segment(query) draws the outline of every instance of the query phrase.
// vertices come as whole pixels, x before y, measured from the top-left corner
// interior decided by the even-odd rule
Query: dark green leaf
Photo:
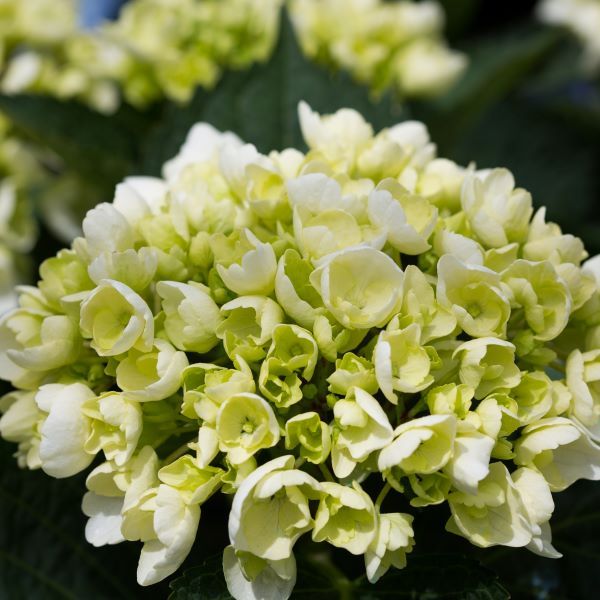
[[[96,181],[102,181],[109,177],[117,181],[127,173],[135,157],[135,140],[123,127],[120,119],[99,114],[76,102],[63,102],[51,97],[30,95],[0,96],[0,110],[6,115],[17,130],[29,138],[54,152],[64,160],[68,167]]]
[[[19,470],[12,455],[15,446],[0,440],[0,598],[8,600],[53,600],[57,599],[84,600],[127,600],[165,597],[159,588],[151,590],[138,587],[135,581],[135,573],[139,544],[127,544],[97,549],[88,544],[84,538],[85,518],[81,511],[81,499],[85,489],[84,476],[57,481],[39,471],[31,472]]]
[[[169,596],[169,600],[233,600],[228,592],[223,574],[222,565],[222,555],[218,554],[208,558],[200,566],[189,569],[181,576],[171,582],[170,586],[173,591]]]
[[[392,570],[373,586],[363,577],[353,582],[345,578],[339,570],[333,566],[325,554],[317,554],[308,559],[299,557],[297,582],[291,598],[295,600],[373,600],[392,598],[407,598],[423,600],[507,600],[510,596],[492,571],[480,565],[477,561],[457,555],[430,555],[410,557],[408,566],[401,571]],[[171,583],[172,593],[168,600],[230,600],[222,572],[221,557],[217,555],[208,559],[200,566],[189,570],[182,576]]]
[[[440,143],[446,143],[457,138],[468,127],[492,104],[502,99],[519,85],[528,74],[546,60],[557,46],[563,34],[559,31],[545,27],[528,25],[491,35],[466,45],[463,49],[469,56],[470,63],[466,73],[448,93],[423,108],[422,114],[416,115],[429,123],[434,139]]]
[[[458,555],[433,555],[409,556],[407,567],[401,570],[390,570],[375,586],[366,582],[358,588],[354,596],[358,600],[376,600],[390,598],[409,598],[423,600],[507,600],[511,597],[493,572],[473,559]]]

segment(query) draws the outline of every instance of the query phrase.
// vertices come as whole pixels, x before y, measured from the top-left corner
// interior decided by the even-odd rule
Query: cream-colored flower
[[[461,382],[472,388],[477,399],[481,399],[497,389],[504,388],[513,388],[518,385],[521,380],[521,373],[515,362],[515,346],[509,342],[491,337],[484,337],[465,342],[456,348],[454,355],[460,360],[459,375]]]
[[[437,268],[438,272],[437,296],[438,302],[443,306],[450,308],[456,317],[460,326],[465,332],[473,337],[485,337],[489,336],[504,337],[510,312],[510,304],[508,299],[501,289],[499,275],[491,270],[481,266],[462,263],[451,255],[445,255],[440,258]]]
[[[397,309],[402,296],[403,272],[390,257],[375,249],[366,247],[345,250],[325,257],[324,262],[310,275],[310,281],[320,294],[324,304],[334,317],[345,327],[352,329],[364,329],[385,324]]]
[[[244,480],[235,495],[229,518],[229,535],[232,545],[238,550],[249,552],[261,558],[274,561],[288,559],[292,554],[293,545],[302,534],[312,529],[314,522],[310,511],[309,500],[320,498],[322,486],[307,473],[293,468],[294,458],[288,455],[271,460],[258,468]]]
[[[332,449],[332,464],[336,475],[341,478],[346,477],[353,471],[357,463],[365,460],[372,453],[386,446],[392,440],[393,430],[386,414],[381,406],[375,398],[360,388],[352,388],[348,398],[339,400],[334,404],[334,443]]]
[[[377,381],[382,392],[390,402],[397,404],[398,398],[396,392],[407,393],[414,393],[429,387],[434,381],[432,373],[432,359],[435,359],[433,348],[422,346],[420,342],[421,336],[420,327],[416,324],[411,324],[405,330],[383,331],[379,334],[373,353],[373,359]]]
[[[49,384],[42,386],[36,395],[35,399],[39,409],[48,415],[40,428],[41,438],[39,452],[42,469],[52,477],[63,478],[73,475],[87,468],[93,460],[94,454],[86,452],[85,444],[91,432],[91,421],[82,410],[84,403],[95,397],[93,391],[81,383],[75,383],[70,385],[54,384]]]
[[[368,495],[355,480],[350,487],[331,482],[321,483],[322,495],[315,517],[312,538],[316,542],[325,541],[337,547],[342,548],[355,555],[364,554],[377,536],[378,516],[372,501]]]
[[[515,181],[511,173],[505,169],[496,169],[484,174],[467,176],[463,184],[461,194],[461,201],[463,210],[473,231],[486,248],[500,248],[512,242],[521,243],[525,241],[528,231],[528,224],[533,212],[530,194],[524,190],[519,188],[515,189]]]
[[[97,288],[90,293],[81,305],[80,329],[84,337],[91,338],[91,345],[100,356],[112,356],[124,353],[133,348],[143,352],[148,352],[152,348],[154,332],[154,325],[152,312],[144,300],[129,287],[117,281],[111,280],[103,280]]]
[[[119,363],[116,369],[116,381],[127,397],[138,402],[145,402],[162,400],[172,395],[180,388],[184,370],[189,364],[185,353],[177,350],[166,341],[156,338],[151,352],[144,352],[134,349],[130,350],[126,357]]]
[[[165,316],[164,326],[170,341],[177,349],[202,353],[207,352],[219,342],[215,332],[221,320],[219,308],[211,297],[208,291],[201,286],[177,282],[159,281],[156,287],[157,292],[162,299],[162,306]]]
[[[273,447],[280,440],[280,430],[275,414],[269,404],[258,395],[249,393],[240,393],[229,398],[220,406],[215,425],[219,449],[227,453],[229,461],[233,464],[240,464],[246,461],[260,449]]]
[[[377,536],[365,553],[365,564],[368,578],[371,583],[376,583],[388,570],[392,566],[399,569],[406,567],[406,554],[411,552],[414,544],[412,524],[413,516],[402,513],[379,514]]]
[[[452,415],[431,415],[411,420],[397,427],[394,433],[394,440],[379,453],[378,466],[381,472],[398,467],[406,474],[416,473],[421,474],[433,473],[445,466],[452,456],[454,441],[456,433],[456,418]]]
[[[526,427],[522,431],[522,435],[515,443],[515,461],[517,465],[530,466],[536,469],[544,476],[552,491],[562,491],[579,479],[585,479],[596,480],[600,479],[600,448],[590,440],[585,432],[570,420],[561,417],[543,419]]]
[[[448,500],[452,515],[446,526],[449,531],[466,538],[475,545],[483,548],[498,545],[520,547],[528,545],[532,541],[533,531],[525,503],[504,464],[498,462],[491,464],[488,476],[480,482],[476,495],[458,491],[450,493]]]

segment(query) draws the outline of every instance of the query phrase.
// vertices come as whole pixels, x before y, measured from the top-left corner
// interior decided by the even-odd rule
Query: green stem
[[[191,423],[182,425],[171,432],[171,435],[179,435],[193,432],[197,432],[199,428],[198,422],[194,422],[196,423]]]
[[[413,407],[408,411],[407,415],[408,419],[412,419],[416,414],[422,410],[424,410],[427,405],[425,398],[421,397]]]
[[[569,353],[564,351],[565,350],[559,347],[555,344],[550,343],[546,346],[550,349],[555,352],[558,357],[563,360],[566,361],[568,357]]]
[[[169,464],[185,454],[189,449],[189,441],[176,449],[170,454],[166,458],[163,462],[165,464]]]
[[[377,497],[375,504],[376,508],[379,510],[383,502],[391,488],[390,484],[386,482],[386,483],[381,490],[378,496]]]
[[[327,481],[333,482],[336,480],[335,479],[332,474],[328,467],[324,464],[326,463],[322,463],[318,465],[321,472]]]

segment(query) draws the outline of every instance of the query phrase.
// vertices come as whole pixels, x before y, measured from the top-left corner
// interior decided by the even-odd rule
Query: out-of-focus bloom
[[[584,51],[584,67],[591,72],[596,72],[600,66],[600,43],[597,32],[600,27],[600,5],[594,0],[541,0],[537,8],[538,16],[542,21],[552,25],[563,26],[572,32],[582,43]]]
[[[291,17],[303,50],[309,56],[331,67],[348,70],[357,81],[370,85],[377,92],[393,86],[402,96],[429,96],[438,94],[449,88],[463,72],[467,62],[465,56],[447,48],[441,34],[444,23],[444,15],[440,5],[432,1],[417,3],[406,1],[387,3],[377,0],[353,0],[349,2],[341,0],[291,0],[289,5]],[[339,14],[344,14],[343,21],[339,19]]]

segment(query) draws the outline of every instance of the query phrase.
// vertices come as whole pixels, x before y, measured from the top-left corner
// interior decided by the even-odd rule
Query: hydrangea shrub
[[[413,518],[434,504],[448,506],[447,530],[479,546],[524,547],[542,556],[560,557],[551,540],[552,495],[580,479],[600,480],[600,262],[588,258],[582,242],[546,220],[544,207],[534,212],[531,197],[506,169],[480,170],[438,157],[424,124],[408,120],[376,134],[358,113],[347,108],[323,117],[301,103],[298,113],[308,152],[292,148],[261,155],[254,146],[202,123],[193,127],[179,154],[164,165],[163,178],[131,177],[117,187],[114,200],[90,210],[83,223],[84,236],[41,265],[39,286],[20,289],[20,306],[0,321],[0,375],[16,388],[1,400],[0,434],[17,445],[18,464],[61,479],[89,469],[83,505],[88,542],[97,546],[128,541],[143,541],[137,576],[141,586],[155,583],[174,573],[192,548],[205,502],[231,502],[223,567],[230,593],[237,599],[290,597],[296,578],[294,544],[302,535],[364,557],[367,578],[374,583],[390,568],[403,568],[414,545]],[[416,514],[392,512],[394,495],[403,495]]]

